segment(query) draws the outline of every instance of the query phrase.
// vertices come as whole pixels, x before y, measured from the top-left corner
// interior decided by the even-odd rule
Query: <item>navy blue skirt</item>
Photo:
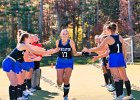
[[[17,61],[12,60],[12,59],[7,57],[7,58],[4,59],[2,63],[2,65],[3,71],[8,72],[10,72],[11,70],[15,73],[18,74],[23,71],[22,70],[23,67],[21,63]]]
[[[124,57],[125,56],[121,53],[112,53],[114,54],[110,54],[109,57],[109,67],[112,68],[125,67],[126,67],[126,63]]]
[[[74,62],[73,58],[69,59],[65,58],[59,58],[58,56],[56,63],[56,69],[60,69],[71,68],[73,69]]]

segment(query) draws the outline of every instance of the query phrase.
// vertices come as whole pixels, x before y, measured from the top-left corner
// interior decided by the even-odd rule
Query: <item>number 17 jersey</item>
[[[69,39],[65,45],[63,43],[62,45],[62,40],[60,38],[58,46],[59,48],[58,57],[60,58],[64,58],[71,59],[72,57],[72,49],[70,45],[70,41]]]

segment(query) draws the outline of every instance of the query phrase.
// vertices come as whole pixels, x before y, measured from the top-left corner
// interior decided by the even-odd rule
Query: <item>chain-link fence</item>
[[[140,34],[127,38],[125,38],[126,43],[127,47],[126,45],[127,53],[127,63],[132,63],[136,61],[140,61],[139,58],[140,60]]]
[[[140,34],[138,35],[137,35],[133,37],[134,45],[133,44],[134,50],[134,59],[140,59]]]

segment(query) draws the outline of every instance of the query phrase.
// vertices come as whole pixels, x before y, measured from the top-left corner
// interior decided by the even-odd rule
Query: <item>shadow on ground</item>
[[[140,100],[140,91],[136,90],[132,90],[132,94],[135,99],[136,100]],[[126,89],[124,89],[125,91],[126,94]]]
[[[35,91],[34,95],[29,97],[29,100],[50,100],[56,96],[60,95],[59,94],[55,92],[51,92],[43,90],[40,90],[36,92]]]

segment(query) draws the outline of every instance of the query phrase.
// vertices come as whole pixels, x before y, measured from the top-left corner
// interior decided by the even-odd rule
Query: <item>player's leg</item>
[[[132,99],[133,97],[131,93],[131,84],[127,76],[126,71],[124,67],[121,67],[117,70],[119,70],[120,75],[123,80],[122,83],[124,81],[127,93],[127,96],[123,98],[126,99]]]
[[[12,100],[17,100],[17,91],[16,93],[17,89],[17,80],[16,73],[15,73],[12,71],[8,72],[7,71],[7,76],[10,82],[9,91],[9,99]]]
[[[68,97],[69,92],[70,88],[70,79],[72,72],[72,68],[65,68],[64,73],[64,78],[63,76],[64,82],[64,88],[63,86],[64,92],[64,97]]]
[[[57,69],[57,84],[60,88],[63,83],[65,81],[63,79],[64,73],[64,69]]]
[[[122,95],[123,91],[122,82],[120,81],[121,79],[118,69],[119,68],[111,68],[111,73],[112,73],[115,84],[116,96],[118,97]]]

